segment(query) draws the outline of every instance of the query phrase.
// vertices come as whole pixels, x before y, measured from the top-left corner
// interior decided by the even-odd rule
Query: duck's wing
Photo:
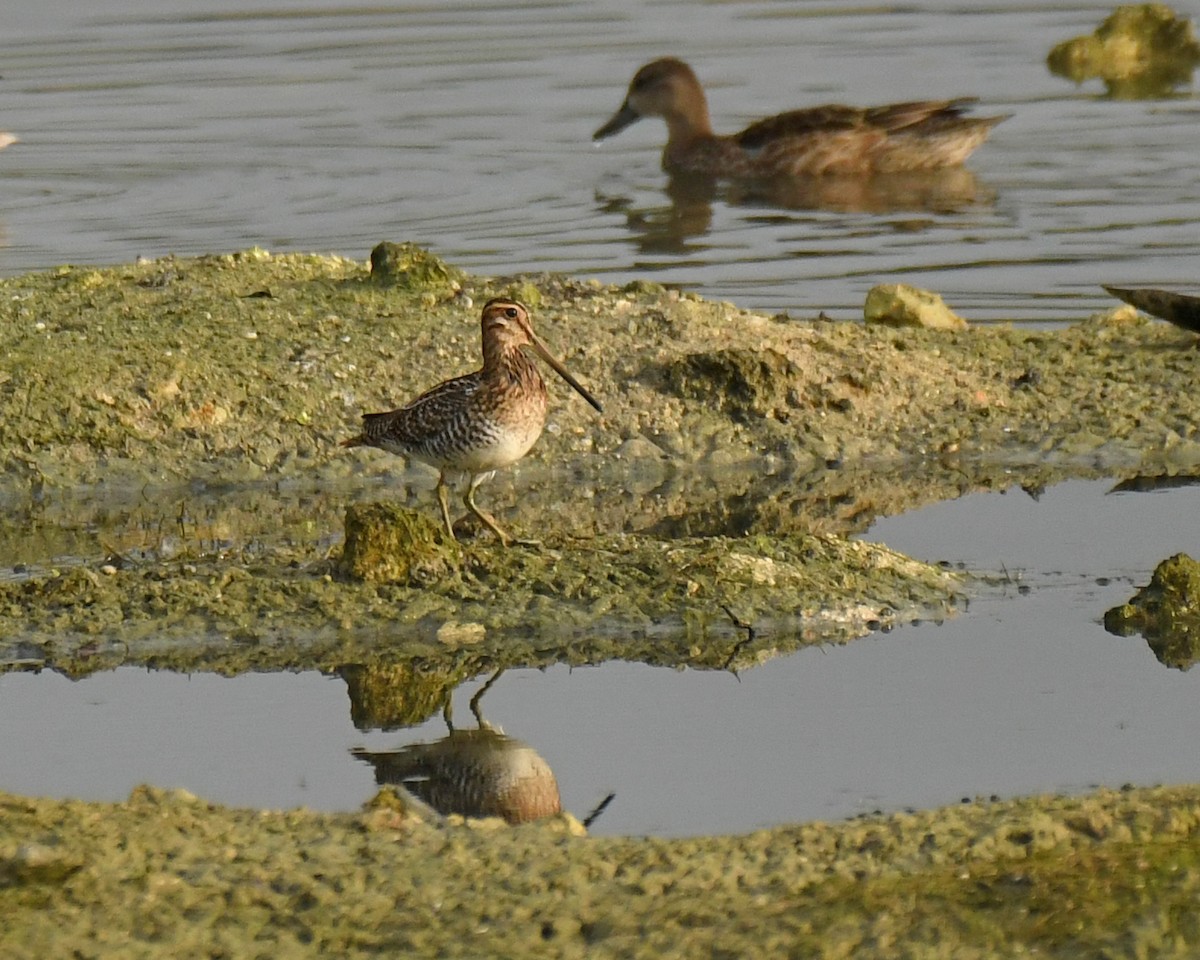
[[[916,101],[872,107],[864,110],[863,123],[890,133],[917,128],[938,127],[963,121],[965,111],[978,101],[973,96],[948,100],[934,101]]]
[[[861,125],[864,109],[834,104],[791,111],[761,119],[734,136],[740,147],[751,150],[759,149],[773,142],[787,138],[852,129]]]
[[[939,125],[961,120],[965,111],[976,102],[976,98],[965,97],[938,101],[914,101],[867,108],[832,104],[786,112],[758,121],[736,135],[737,142],[745,149],[759,149],[773,142],[789,138],[851,131],[891,133],[928,124]]]

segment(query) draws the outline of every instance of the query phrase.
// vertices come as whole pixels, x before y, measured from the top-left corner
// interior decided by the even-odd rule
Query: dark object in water
[[[1160,289],[1144,288],[1122,288],[1105,285],[1102,287],[1113,296],[1145,312],[1162,319],[1190,332],[1200,334],[1200,297],[1176,293]]]

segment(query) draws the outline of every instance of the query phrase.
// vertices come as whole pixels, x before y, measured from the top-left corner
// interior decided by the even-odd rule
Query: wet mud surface
[[[1200,465],[1191,411],[1162,398],[1192,395],[1196,338],[1124,307],[1053,332],[994,326],[943,333],[761,316],[644,283],[622,289],[555,277],[477,279],[403,247],[389,255],[383,281],[363,261],[254,252],[92,269],[70,268],[0,281],[0,571],[0,667],[83,674],[124,664],[223,672],[316,668],[347,677],[358,715],[392,725],[431,715],[460,680],[497,668],[624,659],[714,669],[741,669],[809,642],[845,641],[910,617],[952,615],[972,592],[989,588],[988,571],[958,571],[849,538],[877,518],[976,490],[1037,489],[1070,477],[1188,475]],[[15,955],[40,955],[60,934],[98,941],[119,890],[142,956],[197,935],[219,955],[277,955],[281,945],[358,953],[383,947],[475,953],[463,931],[489,931],[492,956],[644,951],[689,929],[711,932],[720,914],[734,954],[741,936],[819,955],[940,955],[896,946],[932,942],[936,916],[916,909],[905,885],[916,883],[956,918],[957,956],[987,955],[1011,918],[1051,910],[1052,890],[1117,898],[1092,924],[1097,945],[1165,935],[1125,880],[1146,817],[1170,823],[1136,865],[1160,893],[1192,889],[1196,797],[1186,791],[982,806],[880,822],[791,828],[714,841],[585,841],[565,819],[511,833],[483,825],[420,822],[392,808],[357,817],[244,813],[146,790],[119,807],[9,798],[0,835],[0,888],[16,910]],[[529,302],[537,331],[606,407],[602,417],[553,382],[550,423],[528,459],[481,489],[480,501],[518,535],[539,537],[543,547],[503,549],[485,530],[454,545],[441,536],[432,473],[379,452],[340,449],[363,412],[394,408],[437,381],[478,367],[478,305],[501,293]],[[364,564],[344,556],[347,512],[383,526],[406,523],[430,549],[417,562]],[[445,891],[406,917],[396,907],[404,883],[445,884]],[[1049,953],[1064,941],[1066,920],[1051,916],[1020,934]],[[476,887],[495,858],[523,866],[481,898]],[[218,921],[188,892],[208,884],[230,892]],[[191,867],[179,843],[207,832],[227,838],[218,856],[202,844]],[[726,899],[701,906],[685,891],[704,879]],[[962,882],[963,862],[985,848],[984,880]],[[928,843],[959,816],[955,844]],[[328,858],[319,876],[294,857]],[[335,917],[332,933],[309,922],[317,912]],[[618,916],[606,905],[613,896],[637,908]],[[132,844],[115,853],[102,837],[124,835]],[[892,848],[898,822],[917,831]]]
[[[784,827],[737,837],[678,840],[586,838],[569,814],[514,828],[497,819],[430,823],[386,793],[364,814],[245,811],[215,807],[188,794],[141,788],[123,805],[30,800],[0,794],[0,893],[6,904],[5,953],[16,958],[58,955],[361,956],[396,953],[418,956],[570,957],[803,955],[816,957],[1185,956],[1199,934],[1194,906],[1200,882],[1200,793],[1194,788],[1105,792],[1082,799],[1040,797],[1003,803],[982,802],[931,812]]]
[[[1161,397],[1186,395],[1195,359],[1190,335],[1139,317],[1128,307],[1053,333],[994,326],[944,333],[757,316],[643,283],[620,289],[551,277],[491,280],[467,277],[414,248],[400,246],[383,280],[361,261],[255,252],[98,269],[67,269],[3,281],[0,309],[6,367],[0,389],[0,494],[12,505],[0,527],[0,560],[13,574],[0,588],[0,618],[10,663],[78,670],[116,661],[233,671],[328,664],[328,646],[384,637],[396,657],[457,656],[463,635],[494,642],[475,651],[510,667],[514,638],[536,636],[538,648],[582,642],[577,658],[647,657],[636,645],[671,634],[681,663],[729,666],[729,657],[694,650],[710,638],[721,645],[751,629],[842,640],[904,616],[949,613],[964,579],[917,561],[898,565],[882,547],[841,541],[876,517],[963,492],[1103,473],[1184,471],[1200,459],[1188,412]],[[480,493],[509,526],[544,540],[545,549],[501,551],[485,532],[411,577],[358,577],[340,560],[345,510],[357,503],[381,501],[436,520],[431,472],[378,451],[342,450],[361,412],[396,407],[427,385],[478,365],[477,303],[500,292],[528,300],[541,333],[606,405],[603,417],[558,390],[547,430],[529,457]]]

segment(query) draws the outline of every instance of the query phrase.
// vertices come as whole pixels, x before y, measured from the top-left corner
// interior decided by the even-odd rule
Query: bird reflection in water
[[[562,811],[559,787],[549,764],[532,747],[491,727],[482,717],[480,700],[502,674],[500,669],[472,698],[469,705],[477,723],[476,729],[462,730],[454,728],[449,697],[443,711],[449,735],[437,741],[410,744],[394,751],[353,750],[353,755],[373,765],[377,783],[400,786],[442,814],[457,814],[469,817],[499,817],[514,825],[554,816]],[[584,822],[589,825],[608,800]]]
[[[994,204],[996,194],[963,166],[930,170],[901,172],[861,176],[834,176],[783,178],[771,180],[722,180],[704,175],[678,174],[669,176],[664,191],[669,202],[666,206],[638,206],[632,197],[596,192],[596,206],[599,213],[623,215],[638,249],[644,253],[675,254],[697,251],[705,247],[699,242],[712,228],[715,204],[786,211],[822,211],[851,214],[887,215],[896,213],[950,215]]]

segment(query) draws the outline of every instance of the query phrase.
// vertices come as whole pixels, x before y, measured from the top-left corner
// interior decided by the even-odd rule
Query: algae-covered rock
[[[437,580],[453,570],[460,555],[457,544],[450,540],[440,524],[420,513],[394,504],[373,503],[348,507],[345,519],[345,544],[337,566],[340,574],[352,579],[417,585]]]
[[[732,348],[684,355],[664,367],[666,391],[683,399],[698,401],[710,409],[722,411],[738,422],[769,418],[786,421],[790,411],[801,405],[798,390],[801,373],[799,367],[783,354],[773,349]]]
[[[437,296],[450,296],[459,289],[463,278],[462,272],[446,263],[440,258],[415,244],[382,241],[373,248],[370,255],[371,275],[374,280],[394,285],[411,292],[427,291]]]
[[[864,317],[867,323],[899,327],[921,327],[934,330],[965,330],[969,324],[964,319],[951,311],[937,293],[902,284],[883,284],[874,286],[868,293],[864,308]]]
[[[1116,635],[1125,636],[1141,633],[1157,657],[1164,665],[1182,670],[1190,669],[1200,655],[1200,563],[1182,552],[1161,562],[1155,570],[1149,585],[1141,590],[1127,603],[1106,612],[1104,619],[1105,628]]]
[[[1130,99],[1161,97],[1168,94],[1176,87],[1190,82],[1193,70],[1200,61],[1200,51],[1191,22],[1162,3],[1120,6],[1091,34],[1059,43],[1049,53],[1047,61],[1050,71],[1079,83],[1097,77],[1103,80],[1111,96]]]

